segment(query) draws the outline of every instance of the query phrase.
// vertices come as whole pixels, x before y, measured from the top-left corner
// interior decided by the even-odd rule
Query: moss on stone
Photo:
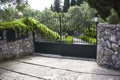
[[[5,61],[17,59],[22,58],[26,56],[32,55],[32,53],[25,53],[13,54],[12,53],[9,55],[5,55],[1,57],[0,58],[0,62],[4,62]]]

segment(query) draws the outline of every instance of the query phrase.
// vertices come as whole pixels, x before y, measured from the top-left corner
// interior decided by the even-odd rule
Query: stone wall
[[[97,63],[100,65],[105,66],[109,68],[119,69],[120,71],[120,25],[111,25],[103,24],[99,24],[97,27]]]
[[[51,39],[43,38],[39,32],[37,31],[35,31],[35,42],[53,42],[53,40]]]
[[[27,33],[29,34],[29,37],[22,39],[16,40],[11,42],[7,42],[5,30],[4,33],[4,40],[0,40],[0,59],[6,58],[9,57],[14,57],[12,56],[16,57],[20,57],[22,55],[26,55],[30,53],[33,53],[34,52],[33,41],[32,33],[31,32]]]

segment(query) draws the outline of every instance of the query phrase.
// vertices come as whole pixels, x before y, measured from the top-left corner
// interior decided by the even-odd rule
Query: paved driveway
[[[3,62],[5,63],[0,63],[0,80],[120,80],[120,72],[118,71],[108,69],[101,67],[96,64],[95,60],[86,59],[78,58],[65,57],[57,56],[57,59],[56,56],[49,57],[41,56],[29,56],[24,58],[11,61]]]
[[[80,44],[85,45],[89,45],[91,44],[78,38],[75,38],[74,36],[73,40],[73,44]]]

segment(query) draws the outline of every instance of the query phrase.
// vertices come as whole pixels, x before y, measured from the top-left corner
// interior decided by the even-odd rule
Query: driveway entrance
[[[97,54],[96,50],[97,46],[96,39],[96,30],[95,26],[92,25],[93,23],[89,21],[85,20],[80,19],[82,18],[76,19],[68,17],[60,16],[58,17],[51,17],[50,19],[41,21],[42,24],[47,25],[47,27],[51,28],[58,33],[59,33],[60,37],[60,39],[56,40],[52,39],[48,40],[44,40],[43,38],[43,40],[37,39],[39,37],[35,35],[37,34],[34,35],[36,36],[34,42],[35,40],[35,52],[39,53],[50,54],[55,54],[65,56],[79,57],[86,58],[91,58],[95,59],[96,57],[96,52]],[[53,27],[54,25],[54,29]]]
[[[47,57],[43,56],[28,56],[28,57],[21,59],[19,59],[2,63],[0,63],[0,80],[120,80],[120,72],[118,71],[108,69],[98,66],[94,59],[84,59],[80,58],[66,57],[58,56],[60,57],[51,56]]]

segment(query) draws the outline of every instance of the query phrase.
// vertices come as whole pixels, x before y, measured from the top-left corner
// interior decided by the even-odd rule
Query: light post
[[[99,22],[99,18],[97,13],[95,13],[94,16],[94,20],[96,27],[95,26],[96,30],[96,39],[97,37],[97,26]],[[96,40],[96,45],[97,43],[97,38]]]
[[[95,13],[94,16],[94,21],[97,28],[97,24],[99,23],[99,18],[97,13]]]

